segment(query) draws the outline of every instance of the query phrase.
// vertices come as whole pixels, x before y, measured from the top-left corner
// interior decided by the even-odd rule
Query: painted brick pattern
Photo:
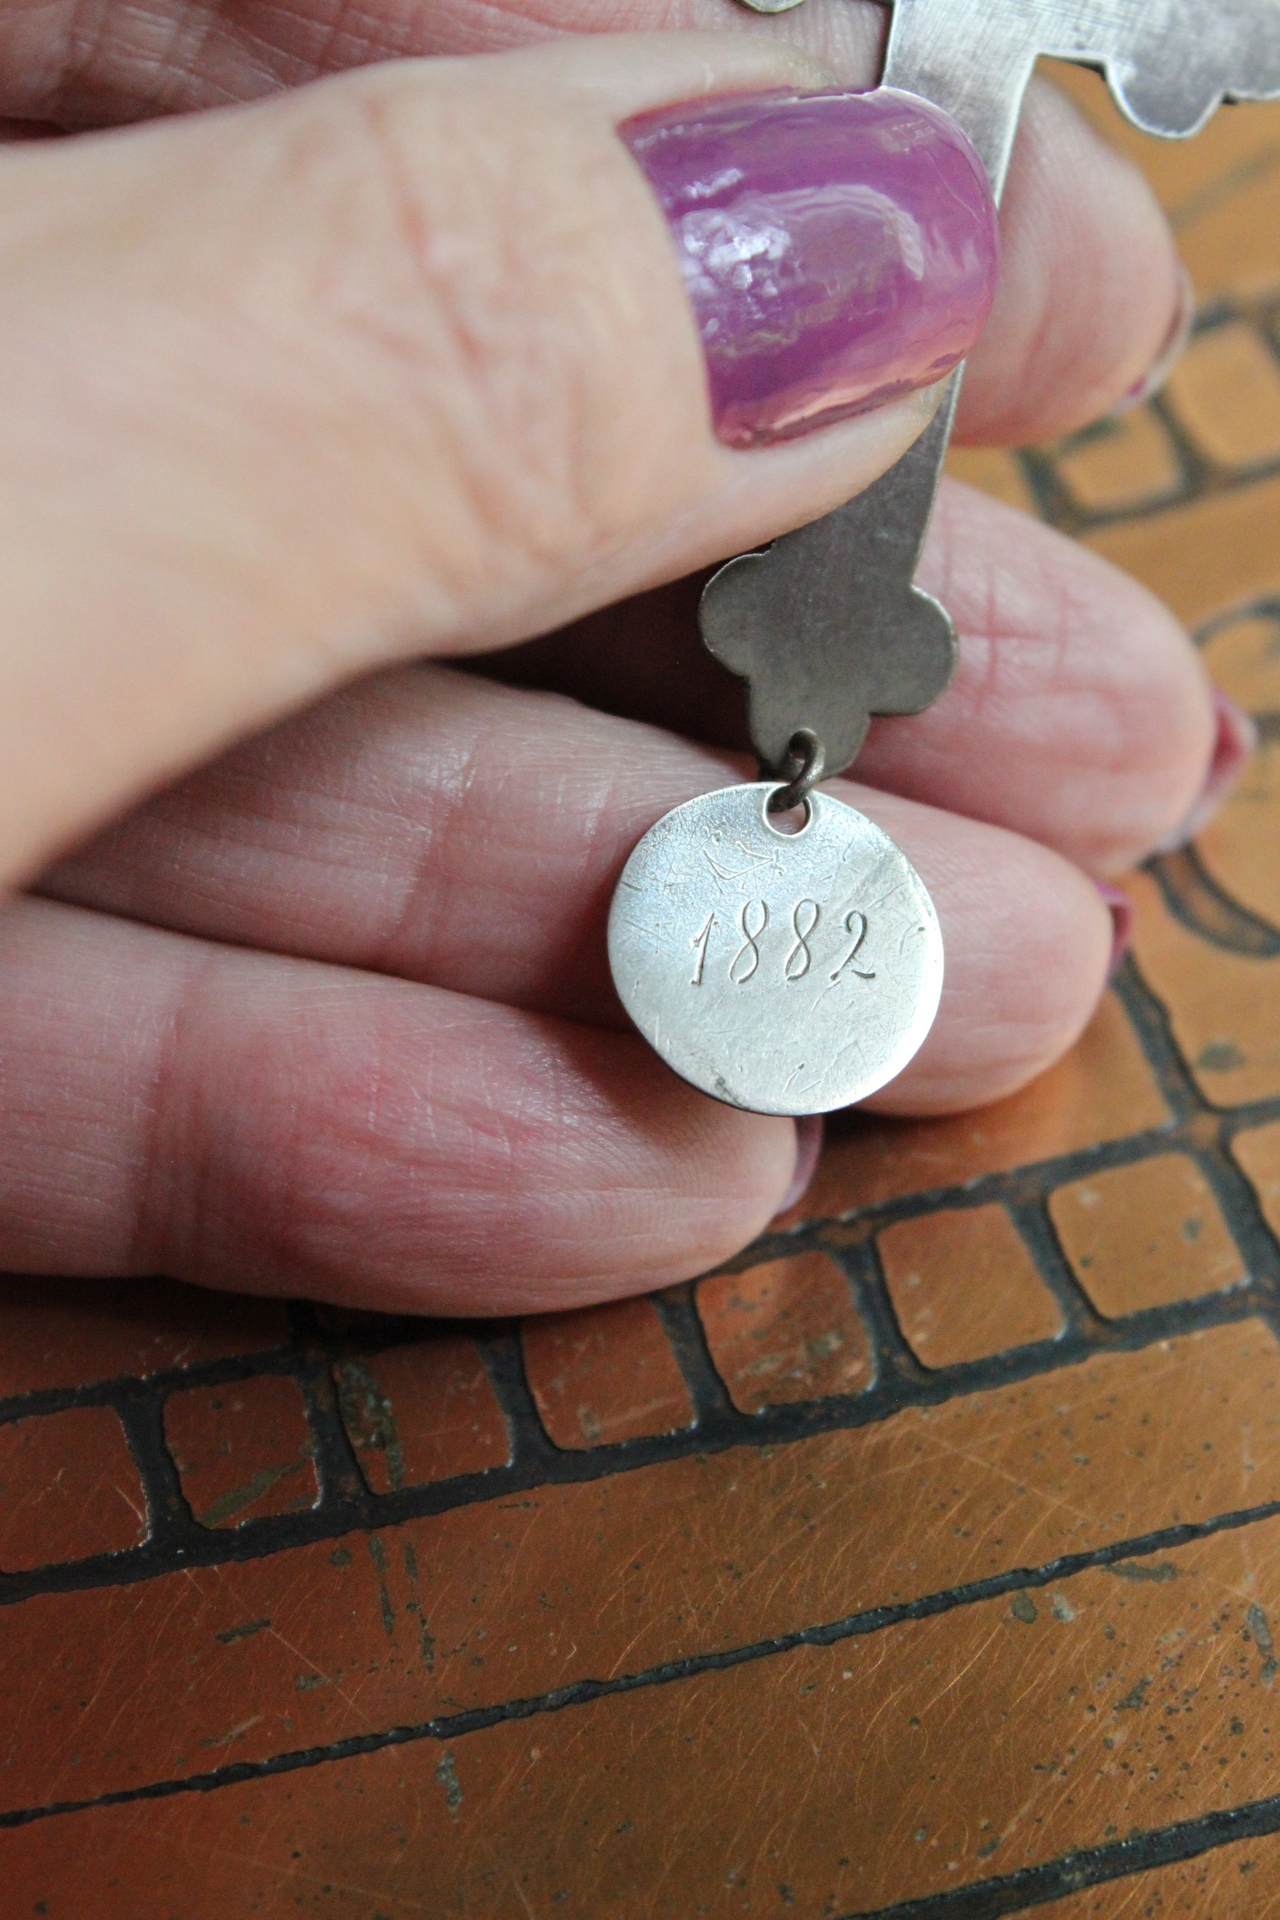
[[[1169,1154],[1106,1170],[1057,1189],[1050,1199],[1050,1215],[1072,1268],[1098,1311],[1110,1318],[1245,1284],[1247,1271],[1203,1172],[1188,1155]]]
[[[705,1671],[682,1682],[678,1703],[659,1685],[453,1738],[393,1746],[322,1769],[304,1785],[287,1773],[145,1808],[146,1825],[94,1812],[73,1816],[59,1852],[45,1827],[19,1829],[9,1847],[52,1915],[70,1915],[85,1894],[85,1860],[100,1889],[140,1920],[163,1920],[165,1862],[178,1854],[224,1904],[247,1889],[272,1912],[297,1893],[296,1856],[308,1861],[307,1880],[332,1888],[327,1912],[355,1916],[376,1900],[407,1912],[428,1886],[436,1912],[519,1920],[544,1911],[589,1920],[613,1913],[676,1920],[700,1914],[860,1914],[1050,1860],[1066,1851],[1253,1799],[1273,1786],[1280,1742],[1266,1606],[1280,1581],[1280,1521],[1127,1562],[821,1647],[801,1646],[757,1663]]]
[[[431,1337],[367,1357],[348,1356],[333,1366],[343,1422],[371,1492],[385,1493],[501,1466],[511,1457],[506,1424],[475,1341],[439,1331]]]
[[[78,1408],[16,1421],[0,1427],[0,1569],[11,1572],[124,1551],[139,1544],[147,1534],[145,1493],[118,1418],[110,1408]]]
[[[224,1763],[250,1761],[554,1692],[591,1680],[733,1651],[1164,1530],[1280,1499],[1280,1346],[1256,1323],[1242,1323],[1132,1353],[1098,1355],[1072,1368],[780,1446],[743,1446],[519,1494],[239,1562],[176,1571],[136,1584],[34,1597],[9,1612],[0,1651],[0,1684],[25,1732],[0,1767],[0,1814],[40,1801],[118,1792]],[[122,1713],[147,1728],[145,1743],[118,1740]],[[62,1648],[55,1675],[42,1671],[39,1648]]]
[[[975,1361],[999,1352],[1055,1337],[1063,1328],[1062,1312],[1040,1275],[1032,1256],[1005,1208],[992,1204],[963,1210],[941,1210],[901,1221],[880,1235],[877,1244],[890,1298],[905,1339],[924,1366],[936,1369]]]
[[[166,1439],[181,1478],[183,1492],[199,1525],[210,1528],[240,1526],[253,1517],[292,1512],[315,1505],[318,1491],[304,1404],[294,1379],[284,1375],[262,1375],[220,1386],[185,1389],[171,1395],[164,1413]]]
[[[525,1370],[543,1426],[556,1447],[575,1450],[672,1431],[690,1425],[694,1414],[686,1384],[652,1301],[637,1299],[525,1322],[522,1335]]]
[[[856,1392],[871,1382],[872,1363],[869,1343],[853,1303],[845,1274],[828,1253],[812,1252],[765,1262],[737,1273],[713,1276],[701,1282],[696,1291],[697,1308],[713,1360],[737,1409],[752,1414],[763,1407]]]

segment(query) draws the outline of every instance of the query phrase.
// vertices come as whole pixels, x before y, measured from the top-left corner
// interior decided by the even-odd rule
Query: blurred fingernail
[[[1133,908],[1128,896],[1122,890],[1101,882],[1095,882],[1098,891],[1111,914],[1113,931],[1112,938],[1112,950],[1107,975],[1108,984],[1114,979],[1129,948],[1131,938],[1133,918]]]
[[[1161,391],[1185,349],[1190,336],[1196,313],[1195,293],[1189,272],[1183,264],[1178,262],[1179,288],[1178,302],[1169,331],[1156,359],[1144,375],[1139,378],[1112,410],[1114,414],[1122,414],[1144,404]]]
[[[669,223],[706,356],[715,433],[726,445],[746,447],[788,438],[936,383],[968,353],[991,310],[999,264],[998,221],[985,170],[962,130],[940,108],[893,88],[868,93],[756,94],[687,103],[633,119],[619,130],[654,191]]]
[[[1257,728],[1251,716],[1217,688],[1212,695],[1218,720],[1213,754],[1201,793],[1178,827],[1154,850],[1158,853],[1172,852],[1186,846],[1212,819],[1235,784],[1257,745]]]
[[[805,1116],[796,1120],[796,1160],[792,1180],[776,1211],[781,1214],[797,1203],[807,1190],[814,1176],[823,1143],[824,1125],[822,1116]]]

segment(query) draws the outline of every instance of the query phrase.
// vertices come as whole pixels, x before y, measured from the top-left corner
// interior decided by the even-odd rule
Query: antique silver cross
[[[821,715],[827,774],[846,768],[862,745],[871,714],[920,712],[944,689],[954,668],[957,643],[952,621],[938,602],[912,584],[948,443],[962,373],[957,369],[930,428],[880,481],[827,517],[721,567],[705,589],[700,616],[704,640],[713,654],[748,682],[751,737],[765,769],[791,776],[790,740]],[[1025,89],[1039,54],[1100,66],[1123,113],[1142,130],[1172,138],[1196,133],[1220,103],[1280,96],[1280,0],[895,0],[881,83],[925,96],[948,111],[966,131],[985,163],[998,198],[1003,186]],[[762,14],[785,12],[802,0],[744,0]]]

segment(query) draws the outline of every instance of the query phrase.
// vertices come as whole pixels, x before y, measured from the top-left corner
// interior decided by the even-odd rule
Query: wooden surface
[[[1140,575],[1193,627],[1220,682],[1259,717],[1263,747],[1237,795],[1195,848],[1138,876],[1135,955],[1074,1055],[1021,1096],[956,1120],[839,1122],[808,1199],[733,1267],[666,1296],[514,1327],[457,1327],[202,1295],[167,1283],[0,1285],[0,1912],[59,1920],[410,1920],[694,1920],[694,1915],[961,1920],[1031,1910],[1053,1920],[1280,1917],[1280,408],[1280,107],[1223,111],[1196,142],[1161,148],[1120,127],[1092,76],[1066,74],[1075,97],[1148,169],[1172,215],[1202,303],[1196,338],[1164,398],[1052,448],[955,457],[958,473],[1049,518]]]

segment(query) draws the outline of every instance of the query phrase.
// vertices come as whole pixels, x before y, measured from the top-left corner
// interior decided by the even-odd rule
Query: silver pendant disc
[[[712,791],[669,812],[643,836],[625,865],[612,901],[608,932],[610,964],[619,995],[640,1032],[677,1074],[705,1092],[744,1110],[788,1116],[826,1112],[863,1099],[897,1075],[921,1046],[937,1012],[943,977],[942,937],[932,902],[917,873],[890,838],[854,809],[816,790],[807,797],[807,821],[798,832],[779,831],[766,811],[777,781]]]

